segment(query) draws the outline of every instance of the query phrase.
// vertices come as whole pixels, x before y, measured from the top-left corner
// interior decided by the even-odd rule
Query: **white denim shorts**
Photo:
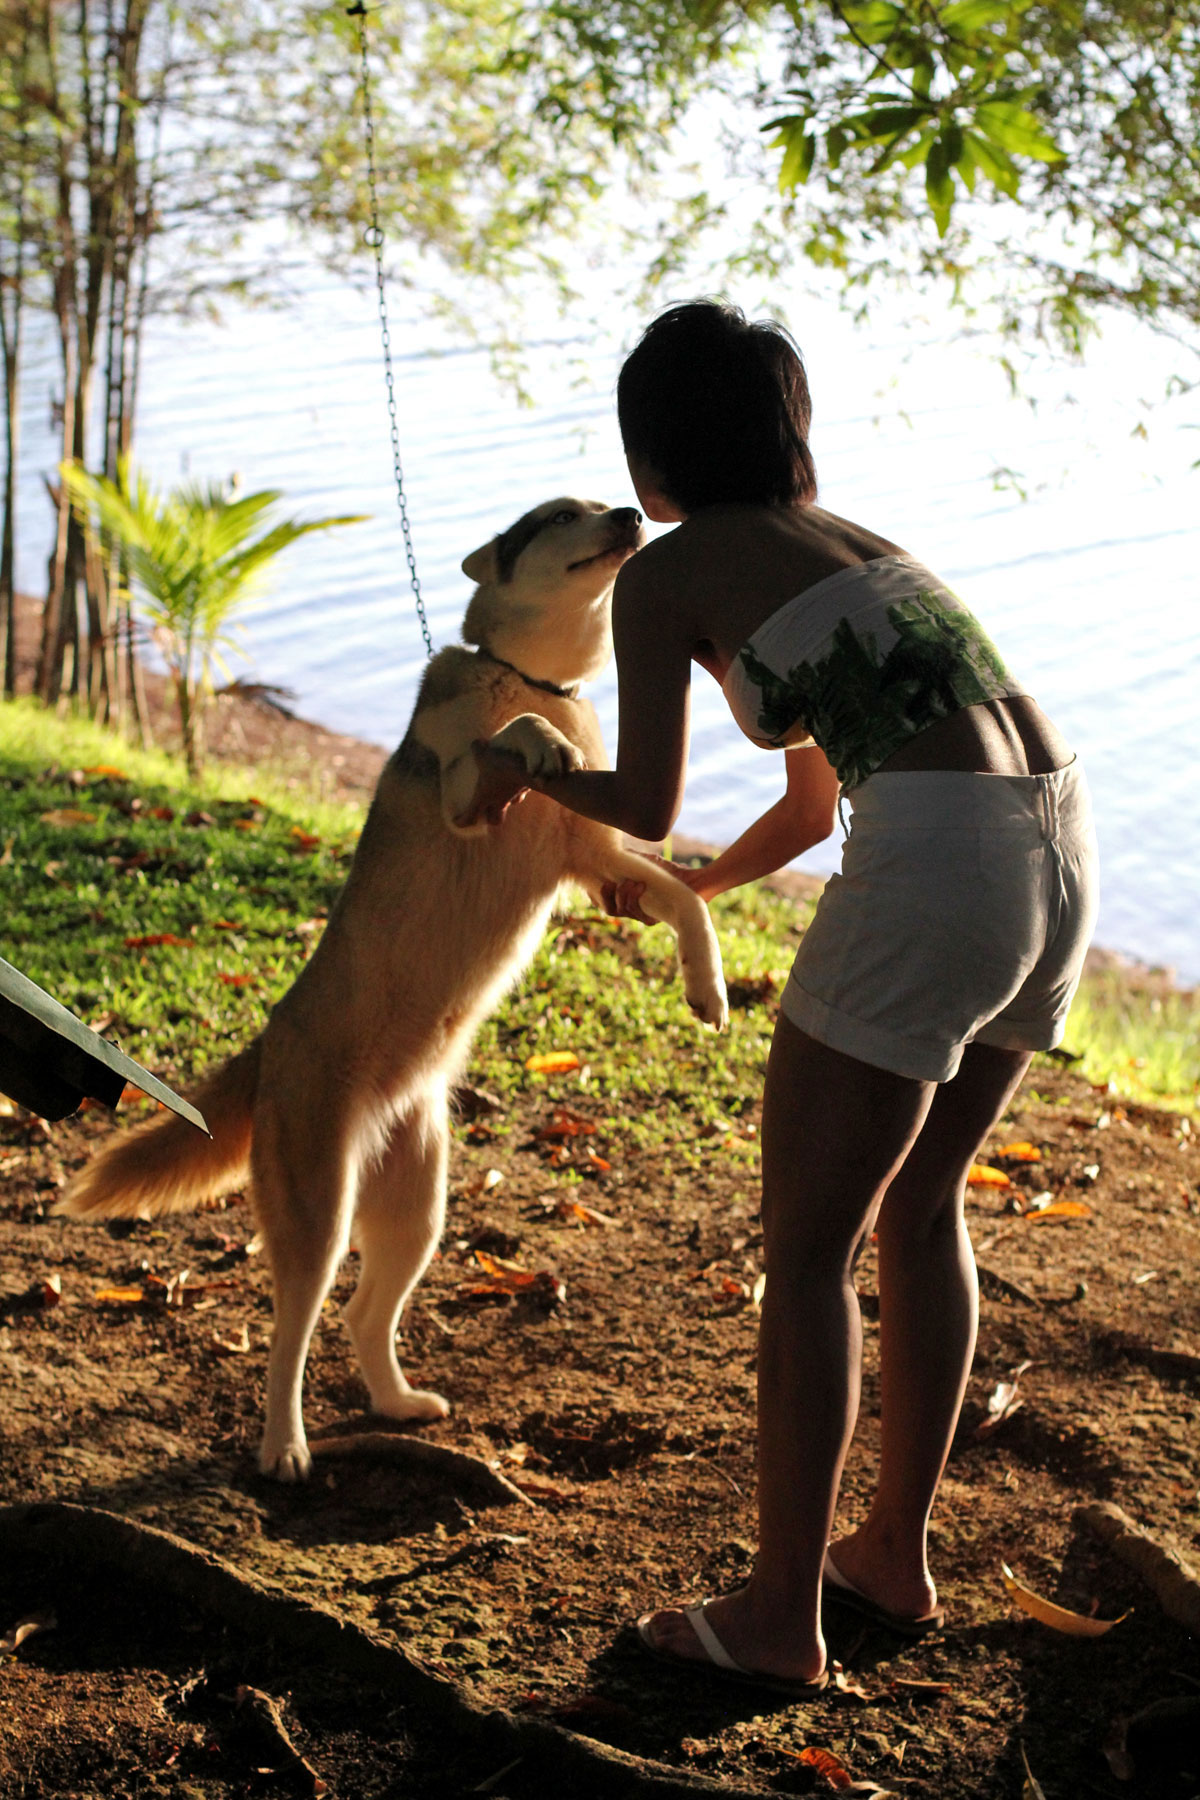
[[[945,1082],[955,1075],[965,1046],[973,1041],[1016,1050],[1046,1050],[1059,1044],[1094,925],[1098,892],[1096,840],[1087,785],[1078,761],[1048,775],[1022,777],[942,770],[875,774],[846,796],[854,812],[840,874],[829,878],[797,956],[780,1003],[788,1019],[814,1039],[867,1063],[922,1080]]]

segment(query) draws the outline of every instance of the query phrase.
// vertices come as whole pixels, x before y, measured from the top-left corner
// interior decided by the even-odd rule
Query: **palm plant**
[[[116,480],[90,473],[79,463],[62,464],[62,474],[74,505],[85,516],[91,515],[122,546],[135,598],[164,653],[177,698],[183,750],[190,774],[198,774],[203,762],[205,705],[213,690],[213,667],[223,667],[221,650],[237,647],[229,628],[230,616],[260,590],[266,567],[295,541],[309,533],[358,522],[364,514],[272,523],[269,516],[282,496],[278,490],[265,490],[239,498],[214,484],[187,483],[162,495],[123,459]]]

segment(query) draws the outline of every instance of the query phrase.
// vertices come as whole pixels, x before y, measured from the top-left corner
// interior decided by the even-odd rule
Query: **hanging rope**
[[[428,657],[434,653],[417,567],[408,512],[401,455],[383,259],[384,234],[380,222],[375,151],[375,128],[372,104],[366,21],[368,10],[365,0],[357,0],[345,9],[347,16],[357,21],[371,222],[363,237],[374,253],[376,281],[394,476],[405,554],[420,627]]]

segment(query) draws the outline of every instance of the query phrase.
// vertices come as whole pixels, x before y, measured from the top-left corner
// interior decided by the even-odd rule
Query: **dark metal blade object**
[[[114,1108],[128,1082],[211,1136],[201,1113],[125,1053],[87,1026],[26,976],[0,957],[0,1092],[49,1121],[59,1120],[76,1111],[86,1096]]]

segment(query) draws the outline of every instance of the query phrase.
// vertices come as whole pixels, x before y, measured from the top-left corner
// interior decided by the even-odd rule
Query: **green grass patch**
[[[189,783],[180,759],[141,751],[85,720],[61,718],[27,701],[0,704],[0,954],[166,1079],[185,1081],[251,1039],[297,974],[345,877],[364,814],[258,772],[216,767],[202,782]],[[606,1140],[669,1153],[672,1168],[684,1172],[718,1154],[754,1165],[758,1141],[738,1124],[760,1098],[775,1006],[810,908],[753,885],[721,898],[712,907],[734,1003],[729,1031],[720,1037],[697,1024],[681,998],[672,933],[588,913],[554,920],[520,984],[479,1032],[469,1079],[506,1097],[544,1095],[547,1104],[582,1105],[605,1123]],[[1087,1078],[1156,1104],[1195,1107],[1200,1076],[1200,1008],[1191,994],[1140,992],[1114,973],[1085,981],[1069,1020],[1067,1040]],[[526,1058],[547,1050],[573,1050],[582,1068],[550,1078],[527,1071]]]
[[[249,771],[214,770],[211,780],[190,785],[178,759],[140,751],[84,719],[59,718],[29,701],[0,704],[0,954],[155,1071],[186,1078],[254,1035],[271,1004],[289,987],[344,878],[361,823],[361,809],[318,802]]]
[[[1200,997],[1195,993],[1157,989],[1133,982],[1120,971],[1106,971],[1084,978],[1068,1019],[1065,1046],[1083,1059],[1075,1066],[1093,1083],[1110,1083],[1117,1092],[1144,1103],[1194,1111],[1200,1098]]]
[[[261,773],[217,768],[202,782],[190,783],[180,760],[142,751],[87,721],[58,717],[31,702],[0,704],[0,954],[162,1076],[183,1082],[248,1041],[295,978],[347,873],[362,815],[358,808],[325,804]],[[522,982],[481,1030],[469,1078],[499,1092],[586,1107],[606,1122],[606,1142],[670,1147],[673,1167],[695,1166],[721,1145],[722,1153],[754,1163],[758,1140],[737,1130],[737,1120],[760,1096],[773,1015],[772,998],[783,984],[807,910],[760,888],[725,896],[714,908],[728,978],[746,989],[726,1035],[718,1036],[695,1022],[681,995],[672,933],[592,914],[553,921]],[[549,1078],[526,1071],[525,1059],[541,1050],[573,1049],[582,1068]]]

